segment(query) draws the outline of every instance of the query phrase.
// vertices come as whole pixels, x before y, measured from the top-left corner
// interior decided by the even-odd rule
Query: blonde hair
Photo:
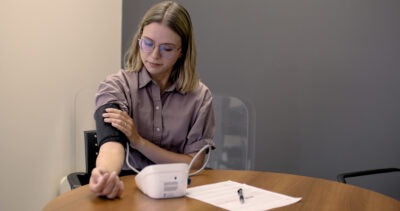
[[[196,50],[191,19],[189,13],[184,7],[177,3],[172,1],[165,1],[157,4],[150,8],[143,17],[134,36],[130,47],[127,52],[126,57],[125,69],[128,71],[140,71],[143,67],[143,63],[140,56],[138,40],[141,37],[144,27],[154,22],[160,23],[164,24],[180,36],[182,44],[182,56],[177,61],[174,66],[170,76],[170,82],[176,82],[178,91],[185,93],[194,90],[198,84],[199,80],[196,71]]]

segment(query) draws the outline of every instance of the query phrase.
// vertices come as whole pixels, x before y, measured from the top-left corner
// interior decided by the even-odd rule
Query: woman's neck
[[[169,79],[169,75],[166,75],[162,76],[158,76],[160,77],[154,76],[152,76],[152,78],[157,84],[160,88],[160,92],[162,93],[163,92],[170,86]]]

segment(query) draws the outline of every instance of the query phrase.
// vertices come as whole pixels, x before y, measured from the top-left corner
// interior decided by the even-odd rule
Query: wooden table
[[[388,211],[393,210],[400,211],[400,201],[385,195],[361,188],[333,181],[296,175],[276,173],[253,171],[219,170],[205,170],[198,175],[191,177],[192,182],[189,187],[230,180],[250,185],[295,197],[303,197],[300,202],[287,206],[275,209],[278,210],[335,210],[341,211],[346,210],[369,210]],[[44,209],[45,211],[54,210],[74,210],[72,211],[83,210],[87,211],[94,210],[142,210],[146,211],[167,210],[222,210],[212,205],[187,197],[168,199],[152,199],[143,194],[137,187],[134,181],[134,176],[126,176],[121,178],[125,185],[125,190],[121,198],[110,200],[97,197],[91,193],[88,186],[86,185],[63,194],[49,202]]]

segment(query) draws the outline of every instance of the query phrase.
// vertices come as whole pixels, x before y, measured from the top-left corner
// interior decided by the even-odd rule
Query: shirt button
[[[160,132],[160,128],[158,126],[156,129],[157,132]]]
[[[154,107],[157,109],[155,110],[159,110],[159,106]]]

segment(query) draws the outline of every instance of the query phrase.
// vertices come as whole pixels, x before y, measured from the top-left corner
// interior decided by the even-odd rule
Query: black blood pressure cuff
[[[97,139],[99,143],[99,146],[107,142],[116,142],[120,143],[125,147],[128,140],[124,134],[116,128],[111,125],[111,123],[106,123],[104,122],[104,118],[101,114],[106,113],[105,109],[110,108],[120,109],[119,105],[115,103],[110,103],[104,105],[100,107],[96,110],[94,115],[96,126]]]

